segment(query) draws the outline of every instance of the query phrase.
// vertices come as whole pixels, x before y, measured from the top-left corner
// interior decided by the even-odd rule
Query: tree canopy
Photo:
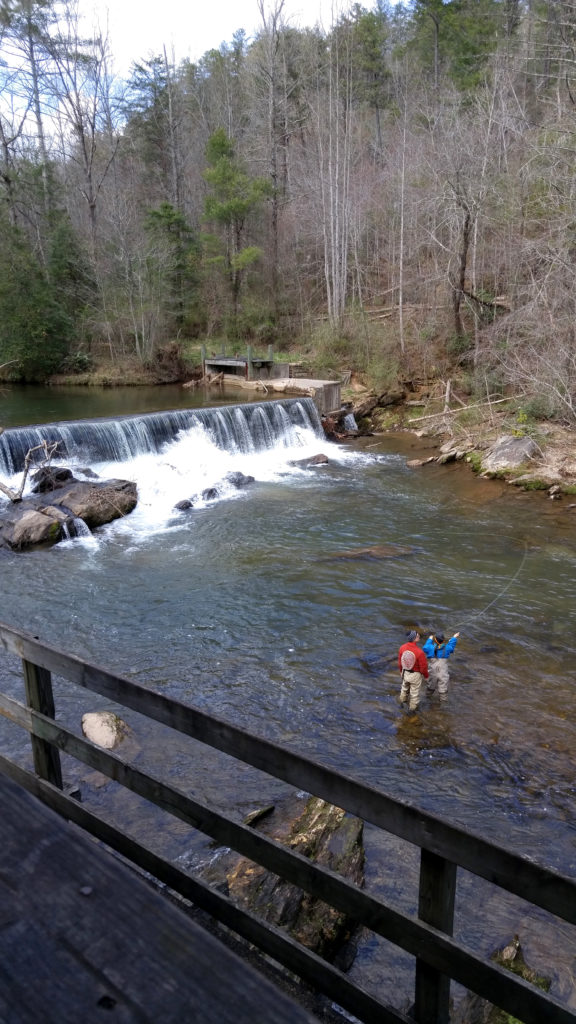
[[[576,202],[574,183],[574,47],[576,15],[558,0],[522,5],[516,0],[414,0],[404,5],[355,3],[326,29],[295,29],[284,21],[282,0],[260,4],[261,28],[250,41],[243,32],[196,62],[173,63],[165,50],[137,62],[125,83],[114,76],[108,40],[82,35],[76,5],[64,0],[0,0],[0,215],[3,237],[0,295],[0,363],[19,379],[35,379],[98,356],[152,363],[166,344],[197,338],[263,338],[304,350],[321,333],[325,365],[345,354],[352,368],[386,376],[402,360],[428,373],[456,363],[474,389],[515,386],[549,396],[576,390],[573,335]]]

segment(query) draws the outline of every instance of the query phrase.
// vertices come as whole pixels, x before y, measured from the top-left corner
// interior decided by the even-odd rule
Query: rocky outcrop
[[[239,471],[230,471],[223,479],[221,487],[231,486],[238,490],[246,488],[255,482],[255,478],[251,475],[247,475]],[[204,489],[199,496],[203,501],[213,501],[220,497],[222,491],[218,485]],[[188,499],[182,499],[174,505],[174,509],[178,511],[188,511],[194,507],[198,499],[198,495]]]
[[[89,528],[93,529],[129,514],[137,504],[137,490],[135,482],[122,480],[113,480],[105,482],[74,481],[66,486],[50,493],[50,504],[67,508],[74,516],[83,520]]]
[[[228,889],[235,901],[272,923],[285,928],[299,942],[328,960],[339,959],[342,967],[350,966],[345,961],[356,926],[345,915],[243,857],[227,874]],[[363,822],[317,797],[299,798],[294,796],[276,814],[268,815],[260,824],[261,830],[301,854],[360,885],[364,879]]]
[[[482,456],[482,471],[487,472],[499,472],[516,469],[536,458],[541,458],[542,454],[541,450],[534,440],[528,436],[518,437],[510,435],[504,435],[499,437],[490,449]]]
[[[0,546],[20,551],[42,545],[53,544],[76,533],[74,526],[75,520],[80,520],[91,530],[131,513],[137,503],[137,489],[135,483],[123,480],[99,481],[79,481],[67,476],[65,484],[46,491],[46,477],[44,473],[38,493],[17,502],[7,502],[0,507]]]

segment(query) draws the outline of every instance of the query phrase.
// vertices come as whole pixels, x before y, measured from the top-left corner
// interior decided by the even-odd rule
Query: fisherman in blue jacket
[[[427,686],[427,692],[430,696],[437,689],[441,701],[446,701],[449,681],[449,672],[448,659],[456,647],[459,631],[446,641],[443,633],[440,632],[429,636],[423,645],[422,650],[428,659],[429,675]]]

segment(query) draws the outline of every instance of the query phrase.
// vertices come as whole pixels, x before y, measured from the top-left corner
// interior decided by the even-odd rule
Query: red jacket
[[[402,671],[401,658],[404,651],[409,650],[415,654],[416,660],[412,671],[420,672],[424,678],[428,678],[428,665],[426,656],[420,647],[415,642],[408,642],[401,646],[398,653],[398,664],[400,671]]]

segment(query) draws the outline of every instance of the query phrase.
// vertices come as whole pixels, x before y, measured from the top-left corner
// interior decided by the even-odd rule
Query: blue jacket
[[[451,637],[441,645],[436,646],[432,638],[428,638],[423,645],[422,649],[428,659],[437,658],[443,658],[447,659],[453,652],[457,642],[457,637]]]

